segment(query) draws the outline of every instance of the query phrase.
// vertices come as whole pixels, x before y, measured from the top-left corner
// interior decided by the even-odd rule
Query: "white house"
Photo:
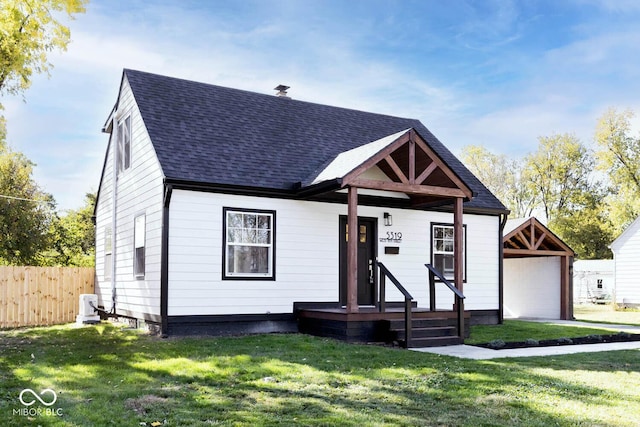
[[[426,263],[435,266],[466,298],[454,300],[466,317],[496,323],[500,318],[502,229],[508,211],[419,121],[299,101],[289,98],[280,86],[280,96],[265,95],[125,69],[116,103],[103,129],[109,136],[96,207],[96,291],[103,311],[145,322],[164,334],[303,330],[307,332],[356,340],[378,339],[382,320],[390,330],[409,300],[414,318],[438,308],[441,317],[453,312],[454,293],[440,280],[430,293]],[[465,329],[458,323],[458,336]]]
[[[630,307],[640,307],[640,217],[631,223],[627,228],[610,246],[614,256],[614,287],[613,292],[616,303],[623,306]]]
[[[574,262],[573,280],[574,282],[574,303],[597,302],[605,302],[609,301],[613,294],[614,284],[614,260],[579,260]]]

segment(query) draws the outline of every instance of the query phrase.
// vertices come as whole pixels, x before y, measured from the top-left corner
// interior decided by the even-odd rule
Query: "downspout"
[[[117,239],[117,202],[118,160],[118,142],[117,122],[114,116],[112,124],[112,135],[115,142],[113,145],[112,186],[112,222],[111,233],[112,231],[111,243],[112,247],[111,268],[112,305],[110,310],[111,314],[116,314],[116,301],[117,297],[116,286],[116,276]]]
[[[503,241],[504,237],[504,228],[507,222],[508,214],[503,214],[499,216],[500,220],[499,229],[499,293],[499,304],[498,323],[503,325],[504,319],[504,252],[504,245]]]
[[[162,221],[161,244],[161,263],[160,294],[161,336],[164,337],[168,336],[168,280],[169,268],[168,264],[169,260],[169,222],[170,204],[173,186],[165,182],[165,189],[163,199]]]

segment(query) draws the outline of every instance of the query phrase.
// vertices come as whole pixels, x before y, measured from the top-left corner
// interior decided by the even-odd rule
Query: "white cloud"
[[[462,2],[445,8],[436,3],[426,6],[432,14],[403,8],[362,11],[362,4],[357,15],[345,3],[332,10],[318,2],[231,2],[225,10],[218,3],[209,5],[136,2],[126,5],[90,4],[87,13],[71,23],[72,41],[67,52],[50,57],[55,66],[50,80],[39,76],[26,94],[27,104],[15,99],[4,100],[13,145],[38,163],[36,177],[65,209],[80,206],[85,192],[97,188],[107,137],[99,132],[115,101],[123,67],[270,94],[277,83],[291,86],[290,95],[296,99],[419,119],[454,151],[467,144],[482,144],[496,152],[519,155],[535,148],[537,137],[555,132],[573,132],[584,140],[589,140],[597,118],[608,106],[631,107],[640,112],[638,97],[640,68],[640,31],[633,26],[599,29],[595,23],[561,30],[572,37],[569,42],[547,51],[529,48],[523,40],[545,23],[534,15],[526,16],[520,3],[498,1],[474,7]],[[603,1],[601,8],[614,7]]]

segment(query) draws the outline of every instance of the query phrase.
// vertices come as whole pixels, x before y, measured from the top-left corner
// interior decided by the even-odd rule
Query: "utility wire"
[[[25,198],[16,197],[12,196],[4,195],[0,194],[0,198],[3,198],[12,200],[29,201],[39,203],[49,203],[49,201],[44,200],[40,200]]]

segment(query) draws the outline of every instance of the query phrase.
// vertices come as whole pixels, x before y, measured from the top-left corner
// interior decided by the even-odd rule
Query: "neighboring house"
[[[504,231],[504,310],[506,317],[523,317],[549,319],[573,319],[573,288],[571,271],[575,252],[535,217],[524,219],[512,219],[507,221]]]
[[[426,263],[433,264],[464,291],[466,315],[496,323],[501,317],[500,295],[501,227],[508,211],[420,121],[299,101],[283,96],[266,95],[125,69],[116,103],[103,129],[110,135],[96,204],[96,289],[102,309],[145,322],[165,334],[200,332],[216,334],[259,331],[293,331],[315,316],[306,309],[325,309],[323,321],[338,322],[338,333],[326,329],[315,333],[371,340],[381,317],[370,313],[380,308],[380,280],[377,261],[382,262],[412,296],[414,306],[431,307]],[[436,308],[452,312],[453,293],[438,282]],[[387,279],[386,300],[403,302],[403,296]],[[359,325],[358,334],[350,335],[351,321]]]
[[[631,223],[627,228],[610,246],[613,252],[614,258],[614,287],[613,292],[616,303],[622,306],[629,307],[640,307],[640,217]]]
[[[612,297],[614,284],[614,260],[580,260],[574,262],[573,272],[574,288],[574,303],[601,302],[610,302]]]

